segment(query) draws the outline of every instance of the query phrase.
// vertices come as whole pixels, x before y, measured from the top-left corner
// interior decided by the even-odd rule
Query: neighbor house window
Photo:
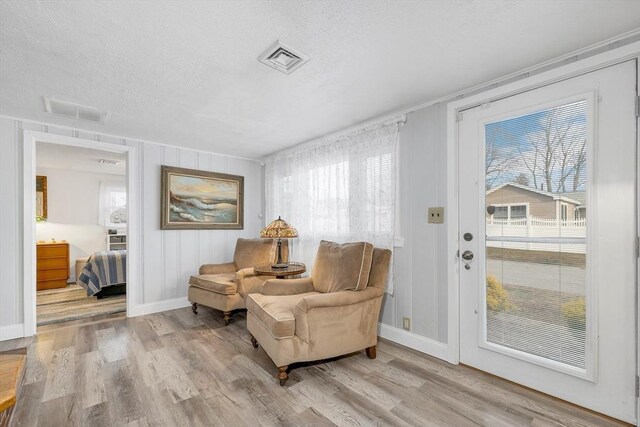
[[[560,207],[561,220],[566,221],[568,218],[568,205],[563,203],[562,203]]]
[[[127,194],[124,184],[113,182],[100,182],[100,188],[99,203],[100,207],[99,216],[99,224],[108,227],[122,227],[126,226],[127,220]]]
[[[527,217],[528,209],[527,205],[504,205],[502,206],[496,206],[496,209],[493,215],[493,219],[523,219]]]

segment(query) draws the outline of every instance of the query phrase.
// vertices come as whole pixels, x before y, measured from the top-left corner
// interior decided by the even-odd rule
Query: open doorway
[[[137,237],[139,228],[137,200],[139,180],[137,164],[137,147],[25,130],[23,151],[24,175],[24,335],[29,336],[36,333],[36,324],[40,325],[131,312],[135,296],[139,254]]]
[[[36,147],[36,318],[38,326],[126,312],[126,270],[127,216],[126,165],[127,159],[125,154],[37,141]]]

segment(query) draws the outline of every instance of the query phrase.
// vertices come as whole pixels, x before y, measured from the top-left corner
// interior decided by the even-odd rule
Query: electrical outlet
[[[409,330],[411,329],[410,324],[411,322],[409,317],[404,317],[403,320],[403,329],[410,331]]]
[[[444,207],[434,207],[432,208],[428,208],[428,223],[439,224],[445,223],[444,222]]]

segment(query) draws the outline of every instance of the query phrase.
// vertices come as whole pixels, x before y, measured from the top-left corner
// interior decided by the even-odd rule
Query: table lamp
[[[260,236],[263,238],[277,238],[277,259],[275,264],[272,264],[272,268],[287,268],[288,264],[282,262],[281,243],[281,238],[294,238],[298,237],[298,233],[296,229],[291,226],[279,216],[278,218],[261,230]]]

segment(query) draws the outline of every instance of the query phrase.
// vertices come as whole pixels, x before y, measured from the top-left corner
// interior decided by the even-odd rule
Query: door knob
[[[470,250],[467,250],[463,252],[461,256],[465,261],[470,261],[473,259],[474,255]]]

